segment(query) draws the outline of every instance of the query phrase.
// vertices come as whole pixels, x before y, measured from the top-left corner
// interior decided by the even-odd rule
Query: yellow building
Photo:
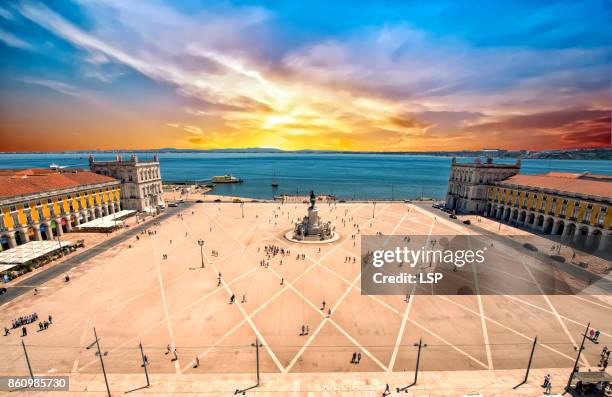
[[[559,235],[565,242],[596,250],[610,250],[612,235],[612,176],[591,174],[549,173],[537,175],[518,174],[504,180],[491,184],[488,188],[487,202],[485,210],[486,215],[517,226],[523,226],[545,234]]]
[[[120,211],[120,182],[113,178],[87,171],[75,169],[48,170],[44,169],[22,169],[20,170],[0,170],[0,229],[2,249],[11,248],[32,240],[47,240],[71,230],[82,223]]]

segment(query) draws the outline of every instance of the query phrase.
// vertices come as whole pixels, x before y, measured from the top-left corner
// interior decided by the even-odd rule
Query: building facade
[[[520,170],[520,160],[517,160],[515,164],[494,164],[492,159],[488,158],[483,164],[479,158],[473,163],[459,163],[453,158],[451,168],[446,199],[446,204],[447,208],[460,213],[481,213],[485,208],[488,197],[488,188],[490,184],[507,178],[517,174]]]
[[[132,155],[129,160],[123,160],[119,154],[114,161],[95,161],[93,156],[89,156],[89,162],[90,170],[98,174],[109,176],[118,180],[121,182],[121,192],[122,208],[131,210],[151,212],[157,211],[160,206],[164,206],[163,193],[160,171],[159,157],[155,155],[152,161],[140,161],[136,155]]]
[[[589,249],[604,251],[612,249],[612,176],[584,174],[549,173],[540,175],[516,175],[488,187],[488,200],[483,214],[513,225],[528,228],[540,233],[560,236],[563,241]]]
[[[27,169],[23,170],[0,170],[0,231],[2,248],[7,249],[34,240],[49,240],[71,230],[82,223],[104,216],[109,215],[121,210],[120,199],[120,182],[112,178],[87,171],[72,169],[51,170],[41,169]]]
[[[484,164],[478,159],[472,163],[458,163],[453,159],[446,201],[446,207],[460,213],[471,213],[484,215],[515,226],[527,228],[539,233],[559,236],[566,243],[593,250],[608,251],[612,249],[612,176],[604,175],[560,173],[551,173],[536,175],[519,174],[520,160],[513,165],[495,164],[489,158]]]

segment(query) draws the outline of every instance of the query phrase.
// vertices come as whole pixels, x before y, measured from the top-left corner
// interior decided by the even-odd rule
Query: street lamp
[[[204,244],[204,240],[200,239],[197,242],[200,247],[201,255],[201,268],[205,268],[203,256],[203,248],[202,248]]]

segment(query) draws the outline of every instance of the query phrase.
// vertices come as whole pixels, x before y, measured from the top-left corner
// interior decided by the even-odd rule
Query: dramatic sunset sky
[[[611,146],[611,36],[612,5],[611,1],[375,1],[249,1],[175,0],[157,1],[133,0],[12,1],[0,2],[0,151],[96,149],[209,148],[271,147],[289,150],[310,149],[369,150],[375,151],[480,149],[485,148],[530,149]]]

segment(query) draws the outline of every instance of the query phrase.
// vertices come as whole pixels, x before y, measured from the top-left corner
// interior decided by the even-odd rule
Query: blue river
[[[291,153],[269,154],[217,153],[161,153],[160,158],[163,181],[208,180],[213,176],[229,173],[245,181],[240,184],[217,185],[214,189],[215,194],[269,199],[278,194],[304,194],[312,189],[318,194],[333,194],[342,199],[408,199],[422,197],[443,199],[446,191],[451,161],[450,157],[406,155],[352,154],[301,154]],[[24,168],[33,167],[46,168],[53,163],[63,166],[83,168],[88,168],[88,156],[84,154],[43,154],[23,153],[19,154],[0,154],[0,168]],[[522,160],[521,172],[528,174],[545,173],[549,171],[563,172],[612,174],[612,161],[595,160]],[[97,160],[114,159],[114,153],[95,154]],[[514,163],[514,159],[494,159],[500,163]],[[153,155],[138,153],[139,159],[150,159]],[[274,189],[271,185],[274,175],[279,187]],[[460,162],[474,160],[470,158],[459,158]],[[123,158],[129,158],[130,153],[123,153]]]

